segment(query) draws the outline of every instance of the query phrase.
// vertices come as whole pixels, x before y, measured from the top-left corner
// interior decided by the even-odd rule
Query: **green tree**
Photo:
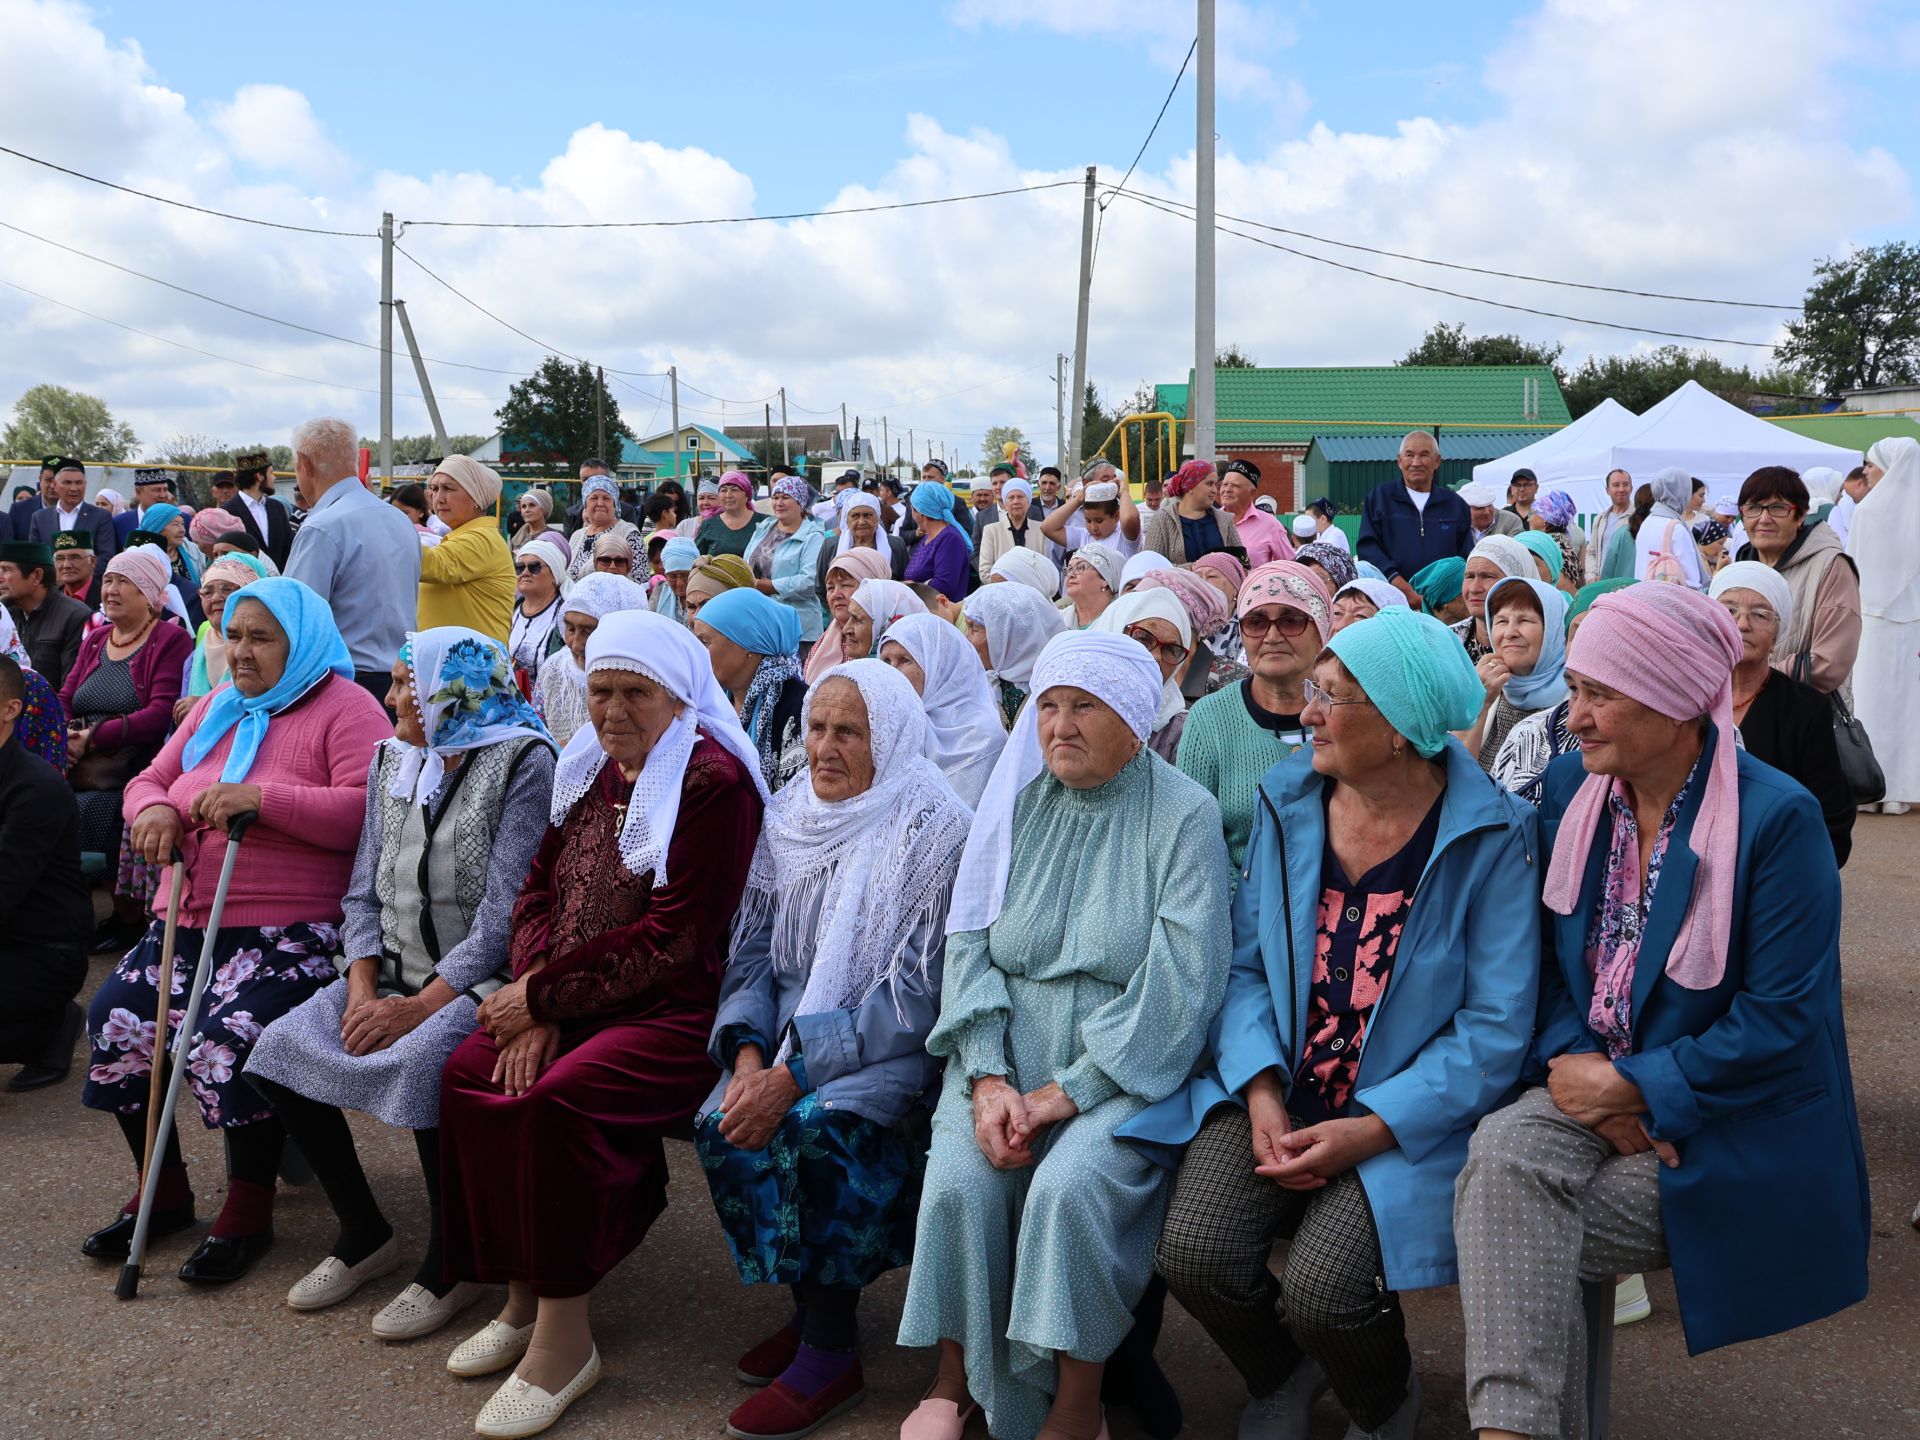
[[[1920,382],[1920,245],[1893,242],[1853,252],[1843,259],[1828,259],[1815,267],[1815,280],[1805,294],[1801,319],[1787,323],[1787,339],[1776,351],[1781,362],[1803,371],[1827,393]]]
[[[1691,379],[1736,406],[1749,409],[1756,395],[1805,389],[1804,377],[1774,369],[1759,376],[1744,366],[1725,362],[1705,351],[1690,351],[1679,345],[1666,345],[1648,353],[1623,356],[1589,357],[1561,385],[1572,416],[1579,417],[1609,397],[1640,414]]]
[[[1005,460],[1004,447],[1009,441],[1017,445],[1017,457],[1030,474],[1038,468],[1029,443],[1021,428],[1012,426],[993,426],[986,431],[981,442],[982,471]]]
[[[394,436],[394,458],[396,464],[419,464],[441,459],[448,454],[470,454],[492,437],[476,434],[456,434],[448,436],[448,448],[443,450],[438,441],[433,435]],[[379,437],[361,437],[359,444],[370,451],[377,459],[379,451]]]
[[[1248,369],[1257,368],[1257,361],[1250,355],[1241,350],[1236,342],[1229,342],[1225,347],[1218,350],[1216,354],[1216,368],[1235,369]]]
[[[582,462],[601,453],[596,420],[596,392],[604,414],[606,445],[610,462],[618,456],[621,439],[635,438],[621,419],[618,403],[585,362],[571,363],[550,355],[530,378],[511,385],[507,401],[495,414],[509,445],[528,457],[527,467],[558,477],[575,473]]]
[[[12,422],[7,425],[0,441],[9,459],[26,459],[56,453],[96,462],[117,462],[129,458],[141,443],[129,425],[115,421],[104,400],[54,384],[40,384],[29,389],[15,401]]]
[[[1556,344],[1550,348],[1530,343],[1513,334],[1468,336],[1464,322],[1437,322],[1399,363],[1405,365],[1450,366],[1485,365],[1545,365],[1552,369],[1557,379],[1564,381],[1564,373],[1559,363],[1564,348]]]

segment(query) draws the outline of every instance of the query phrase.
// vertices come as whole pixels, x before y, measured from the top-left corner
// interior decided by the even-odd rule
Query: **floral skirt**
[[[240,1076],[244,1063],[263,1029],[336,979],[344,956],[338,925],[301,923],[288,926],[224,927],[218,932],[199,1028],[188,1052],[186,1080],[208,1128],[236,1127],[270,1117],[272,1107]],[[88,1108],[126,1114],[143,1112],[148,1100],[164,925],[158,919],[101,984],[88,1010],[89,1068],[81,1101]],[[202,946],[204,931],[182,927],[177,930],[167,1045],[171,1051]]]
[[[766,1148],[756,1151],[737,1150],[720,1136],[718,1112],[701,1116],[694,1137],[722,1227],[743,1282],[865,1287],[887,1271],[911,1263],[921,1187],[930,1140],[930,1115],[919,1109],[891,1128],[842,1110],[827,1110],[811,1092],[791,1108]]]
[[[162,870],[159,865],[140,858],[132,848],[130,836],[130,827],[123,819],[114,895],[148,906],[156,894]]]

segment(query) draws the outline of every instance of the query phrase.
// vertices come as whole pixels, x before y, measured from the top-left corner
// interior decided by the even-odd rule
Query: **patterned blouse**
[[[1610,1059],[1632,1053],[1631,999],[1641,937],[1661,873],[1672,830],[1698,773],[1698,762],[1664,813],[1647,865],[1644,888],[1640,882],[1638,828],[1624,783],[1616,778],[1609,789],[1608,804],[1613,823],[1599,906],[1588,929],[1585,959],[1595,979],[1588,1026],[1605,1045]]]
[[[1567,729],[1568,701],[1561,701],[1549,710],[1532,712],[1514,724],[1499,747],[1490,772],[1495,782],[1536,807],[1541,803],[1546,770],[1555,758],[1578,751],[1578,741]]]

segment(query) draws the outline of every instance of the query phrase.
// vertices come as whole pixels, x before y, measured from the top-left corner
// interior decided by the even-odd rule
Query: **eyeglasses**
[[[1785,519],[1797,512],[1797,507],[1788,502],[1776,500],[1771,502],[1746,504],[1739,507],[1740,514],[1750,520],[1757,519],[1763,514],[1776,520]]]
[[[1128,626],[1124,633],[1142,645],[1166,664],[1176,665],[1187,657],[1187,648],[1177,643],[1163,643],[1149,631],[1140,626]]]
[[[633,563],[630,558],[601,557],[596,559],[595,568],[604,572],[609,571],[624,573],[630,571]]]
[[[1778,614],[1766,606],[1742,607],[1730,604],[1723,606],[1736,623],[1744,619],[1758,626],[1777,626],[1779,622]]]
[[[1293,637],[1304,633],[1310,623],[1310,617],[1295,609],[1282,607],[1276,615],[1260,610],[1253,611],[1242,617],[1240,623],[1241,634],[1245,637],[1257,639],[1276,628],[1283,636]]]
[[[516,563],[514,567],[516,573],[522,575],[534,574],[547,569],[545,565],[538,561],[532,561],[523,563]]]
[[[1336,698],[1315,683],[1311,678],[1303,680],[1303,696],[1307,707],[1317,703],[1329,709],[1354,705],[1367,705],[1373,703],[1365,695],[1348,699]]]

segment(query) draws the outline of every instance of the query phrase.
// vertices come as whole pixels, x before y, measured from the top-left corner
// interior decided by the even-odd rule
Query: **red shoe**
[[[838,1416],[856,1407],[865,1397],[863,1373],[857,1358],[847,1371],[812,1397],[806,1397],[777,1380],[736,1408],[728,1418],[726,1433],[738,1440],[800,1440]]]
[[[783,1374],[795,1361],[801,1341],[801,1329],[797,1319],[760,1342],[740,1357],[736,1363],[736,1377],[743,1383],[754,1386],[766,1386]]]

